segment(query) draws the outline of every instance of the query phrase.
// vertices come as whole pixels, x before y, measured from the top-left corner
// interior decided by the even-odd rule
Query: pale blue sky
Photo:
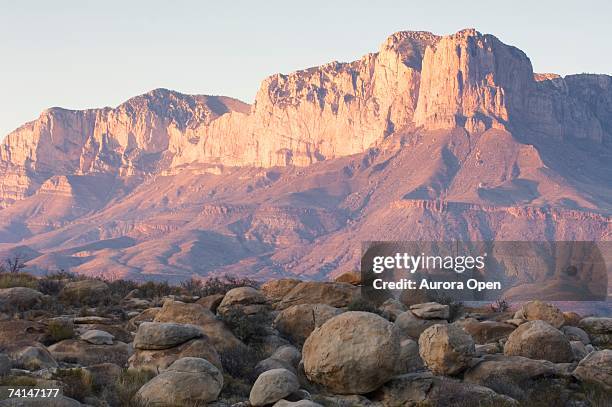
[[[53,106],[76,108],[115,106],[130,97],[158,87],[164,87],[187,93],[222,94],[252,102],[260,82],[267,75],[278,72],[288,72],[334,60],[349,61],[376,50],[388,34],[400,30],[425,30],[447,35],[469,26],[496,35],[503,41],[519,47],[529,55],[536,71],[565,74],[583,72],[612,73],[611,7],[607,1],[465,1],[313,1],[174,1],[84,0],[64,1],[0,0],[0,138],[21,124],[37,117],[41,110]]]

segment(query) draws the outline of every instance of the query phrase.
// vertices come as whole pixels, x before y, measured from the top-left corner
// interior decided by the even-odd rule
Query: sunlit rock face
[[[42,270],[50,265],[90,274],[111,270],[120,276],[155,276],[170,272],[176,280],[197,273],[245,271],[267,275],[287,273],[323,277],[330,273],[355,270],[360,249],[353,242],[396,239],[607,240],[611,232],[610,150],[612,143],[612,77],[604,75],[560,75],[535,73],[526,54],[491,35],[468,29],[443,37],[426,32],[401,31],[388,37],[377,51],[350,63],[336,62],[263,79],[252,105],[224,96],[187,95],[159,88],[112,108],[83,110],[49,109],[5,137],[0,146],[0,251],[21,248],[36,257],[29,264]]]

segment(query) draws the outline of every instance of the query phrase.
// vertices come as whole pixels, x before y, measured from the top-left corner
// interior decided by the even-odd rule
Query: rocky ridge
[[[223,96],[192,96],[161,89],[131,99],[118,107],[77,111],[53,108],[7,136],[0,147],[0,231],[0,254],[23,254],[32,270],[67,269],[86,274],[112,273],[133,278],[185,279],[191,275],[243,271],[266,278],[280,274],[297,274],[315,278],[352,269],[358,264],[358,247],[349,243],[376,239],[557,240],[609,240],[611,229],[612,192],[606,180],[611,178],[612,80],[609,76],[534,74],[527,55],[489,35],[469,29],[448,36],[406,31],[390,35],[377,52],[350,63],[337,62],[264,79],[252,106]]]

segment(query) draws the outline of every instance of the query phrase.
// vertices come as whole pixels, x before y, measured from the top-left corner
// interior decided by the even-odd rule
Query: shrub
[[[266,336],[272,321],[272,316],[266,312],[258,312],[254,314],[246,315],[238,308],[231,309],[222,316],[222,320],[226,323],[235,335],[239,339],[246,343],[256,343]]]
[[[0,378],[0,386],[5,386],[26,387],[34,387],[38,384],[37,380],[31,377],[25,376],[5,376]]]
[[[43,278],[38,281],[38,290],[44,294],[49,295],[57,296],[60,292],[64,286],[64,282],[61,280]]]
[[[119,300],[123,299],[127,295],[133,290],[138,288],[138,283],[130,280],[112,279],[114,280],[107,280],[105,281],[109,287],[112,296],[116,297]]]
[[[240,379],[252,384],[256,379],[255,367],[259,361],[265,358],[263,351],[257,347],[249,346],[239,346],[224,350],[219,353],[221,363],[225,372],[235,379]]]
[[[21,287],[25,287],[33,289],[38,289],[38,279],[30,274],[22,272],[13,272],[9,273],[5,272],[0,274],[0,289],[5,288]]]
[[[124,369],[112,388],[103,389],[109,394],[104,395],[103,399],[111,399],[116,400],[118,406],[132,407],[139,407],[143,405],[133,398],[138,390],[155,376],[155,373],[146,370]]]
[[[47,326],[51,338],[54,342],[58,342],[62,340],[67,339],[73,338],[75,334],[74,327],[71,321],[63,320],[55,319],[57,320],[50,320]]]
[[[139,286],[138,288],[143,298],[151,298],[149,299],[160,298],[169,295],[179,295],[181,291],[179,287],[172,286],[166,281],[162,282],[148,281]]]
[[[54,378],[62,382],[63,394],[68,397],[73,398],[80,401],[84,401],[85,398],[92,395],[92,378],[90,374],[81,368],[75,368],[73,369],[59,369],[54,373]]]
[[[499,313],[501,313],[506,312],[510,310],[510,304],[504,299],[499,299],[494,303],[489,305],[492,312]]]
[[[187,288],[196,289],[197,291],[188,293],[192,295],[197,295],[202,297],[215,294],[225,294],[232,289],[240,287],[248,287],[259,288],[260,284],[258,281],[247,278],[241,278],[230,275],[226,275],[222,277],[212,277],[203,281],[198,281],[198,283],[190,282],[185,283]]]

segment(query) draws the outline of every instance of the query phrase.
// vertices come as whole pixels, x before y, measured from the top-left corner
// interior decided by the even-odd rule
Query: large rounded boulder
[[[312,381],[324,386],[330,391],[337,394],[364,394],[376,389],[393,376],[400,353],[399,337],[392,323],[373,313],[353,311],[341,314],[330,319],[321,326],[315,329],[305,342],[302,352],[302,359],[306,376]]]
[[[143,386],[136,395],[136,399],[146,406],[194,406],[215,401],[219,395],[223,386],[223,375],[216,367],[204,359],[188,357],[177,360],[164,371]]]
[[[280,312],[275,319],[274,326],[282,335],[294,342],[301,345],[316,327],[320,326],[331,318],[343,312],[342,310],[325,304],[298,304],[290,307]]]
[[[514,331],[509,336],[504,348],[504,354],[511,356],[523,356],[531,359],[548,360],[555,363],[572,362],[574,358],[569,339],[560,331],[544,321],[536,320],[521,325]]]
[[[514,317],[516,319],[524,319],[530,321],[541,320],[546,322],[552,326],[558,329],[566,322],[562,311],[553,305],[536,300],[525,303],[516,313]]]
[[[419,339],[419,352],[421,357],[429,369],[436,374],[451,375],[458,373],[468,367],[475,353],[475,345],[472,337],[459,327],[454,325],[448,325],[438,324],[430,327],[423,332]]]

